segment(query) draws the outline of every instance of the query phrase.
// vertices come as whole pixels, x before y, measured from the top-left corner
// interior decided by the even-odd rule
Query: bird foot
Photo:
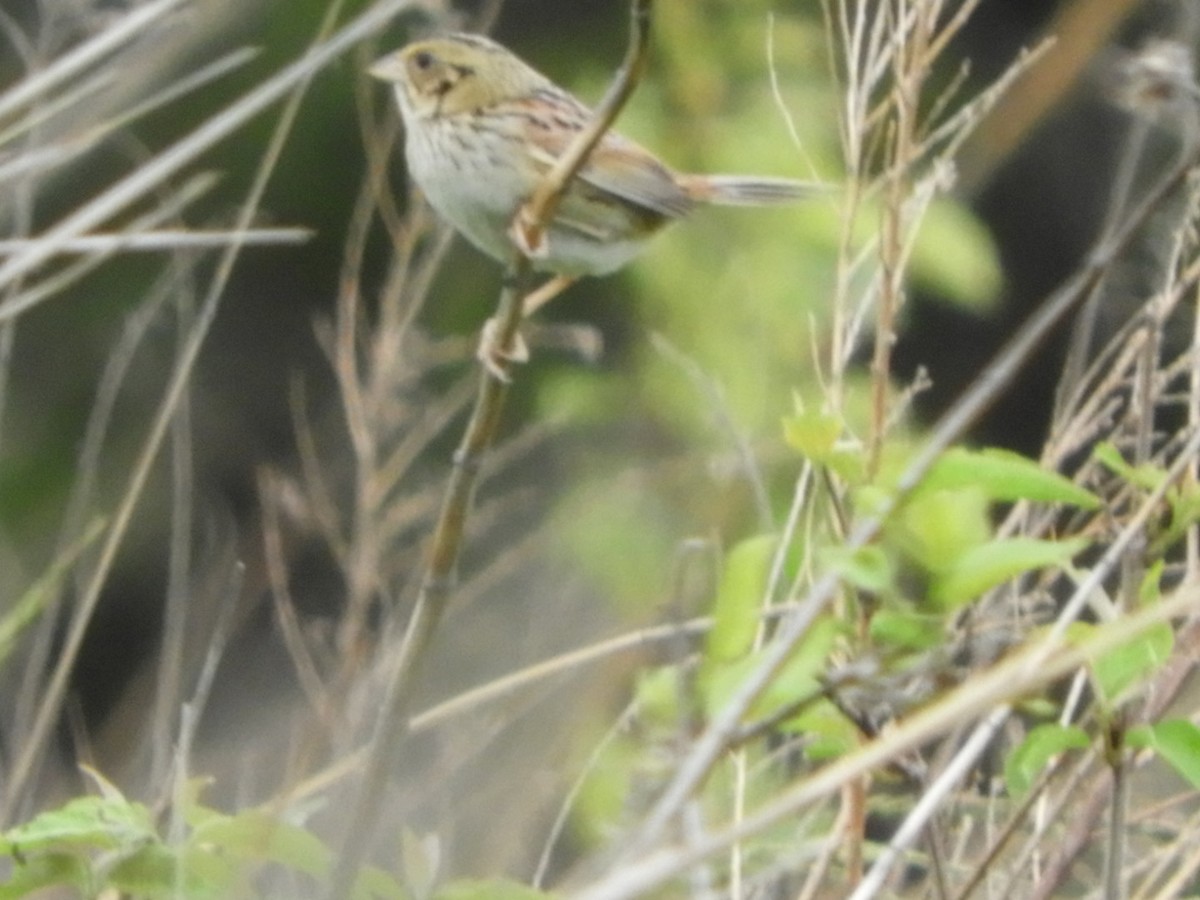
[[[531,260],[544,259],[550,254],[545,230],[536,228],[526,206],[522,205],[513,220],[509,228],[509,236],[519,251],[527,258]]]
[[[514,335],[510,346],[506,348],[502,346],[497,333],[498,323],[495,318],[490,318],[485,323],[482,330],[480,342],[476,351],[476,357],[489,373],[499,381],[506,384],[512,382],[508,370],[512,365],[526,363],[530,358],[528,346],[519,332]]]

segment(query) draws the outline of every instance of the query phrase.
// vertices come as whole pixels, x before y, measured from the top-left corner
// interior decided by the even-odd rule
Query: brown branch
[[[476,403],[459,444],[432,539],[425,576],[389,678],[375,731],[368,752],[365,771],[327,896],[332,900],[347,897],[364,858],[382,806],[385,789],[401,743],[410,731],[410,709],[416,677],[451,594],[471,500],[486,451],[497,433],[510,377],[510,358],[522,318],[522,301],[533,284],[532,262],[519,248],[505,273],[497,310],[493,318],[498,372],[481,365]],[[539,246],[568,184],[628,100],[645,65],[652,0],[632,0],[630,49],[588,127],[579,133],[525,206],[518,212],[516,224],[531,247]]]

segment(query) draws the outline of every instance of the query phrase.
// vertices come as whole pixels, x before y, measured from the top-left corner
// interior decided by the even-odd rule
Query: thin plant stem
[[[159,784],[168,770],[177,708],[180,704],[185,665],[186,636],[193,563],[194,504],[195,500],[193,426],[191,397],[185,391],[173,414],[171,452],[171,516],[168,553],[168,578],[151,728],[150,785]],[[178,350],[183,350],[193,325],[195,300],[193,282],[189,279],[175,298]]]
[[[62,254],[93,254],[103,252],[157,252],[191,249],[224,248],[236,242],[245,245],[267,245],[300,244],[308,241],[315,234],[311,229],[294,227],[280,228],[262,228],[239,232],[224,230],[180,230],[162,229],[132,233],[109,234],[95,233],[73,239],[59,246],[58,252]],[[0,239],[0,255],[13,254],[34,246],[38,238]]]
[[[929,824],[949,792],[967,777],[972,768],[991,745],[995,736],[1012,711],[1009,705],[1001,704],[980,723],[950,764],[930,787],[922,793],[921,798],[892,837],[865,877],[848,900],[870,900],[884,889],[887,877],[902,858],[904,852]]]

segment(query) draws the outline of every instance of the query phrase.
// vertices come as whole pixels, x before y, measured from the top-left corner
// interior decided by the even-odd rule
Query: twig
[[[158,0],[158,2],[147,4],[131,12],[112,26],[60,58],[46,70],[32,75],[0,97],[0,118],[48,93],[60,84],[69,80],[99,60],[112,53],[122,45],[142,35],[159,20],[163,19],[183,0]]]
[[[522,302],[532,285],[533,273],[530,259],[518,249],[506,271],[494,321],[499,373],[481,366],[476,402],[459,445],[432,540],[424,579],[388,680],[362,780],[327,896],[332,900],[346,897],[368,849],[368,839],[378,819],[388,778],[399,744],[410,731],[410,707],[415,678],[450,597],[471,500],[485,453],[496,435],[509,382],[509,359],[522,319]],[[652,0],[632,0],[630,42],[626,57],[588,127],[578,134],[525,206],[518,212],[516,224],[530,247],[538,247],[568,184],[631,95],[644,66]]]
[[[173,842],[182,843],[186,825],[184,815],[189,805],[186,800],[189,781],[190,763],[198,724],[209,699],[219,665],[227,646],[232,626],[236,617],[237,600],[241,595],[245,571],[242,563],[231,560],[220,586],[217,615],[200,670],[197,676],[191,699],[183,703],[180,710],[180,720],[173,764],[174,769],[172,777],[169,833]]]
[[[123,233],[83,235],[61,243],[56,247],[56,252],[63,254],[83,254],[122,251],[171,251],[181,249],[197,249],[220,248],[236,243],[241,245],[298,244],[308,241],[315,233],[309,228],[269,228],[243,231],[164,229],[131,234]],[[16,253],[34,247],[40,238],[0,239],[0,255]]]
[[[4,294],[16,297],[28,307],[39,303],[65,290],[102,264],[118,251],[118,246],[111,246],[90,252],[42,278],[29,288],[18,287],[6,290]],[[218,179],[211,173],[201,173],[190,177],[180,188],[173,190],[168,197],[159,199],[155,207],[131,221],[114,237],[132,237],[149,229],[156,229],[161,223],[179,215],[182,210],[209,192],[216,184]]]
[[[868,900],[882,893],[887,878],[902,859],[905,852],[928,826],[945,798],[956,786],[966,779],[971,769],[990,746],[997,733],[1011,713],[1011,705],[1002,703],[977,725],[971,736],[955,755],[951,763],[923,793],[920,799],[888,842],[867,875],[850,896],[850,900]]]
[[[942,701],[895,725],[886,736],[866,744],[784,790],[737,825],[710,831],[694,843],[663,850],[642,845],[644,855],[609,868],[599,879],[565,895],[572,900],[622,900],[642,896],[734,842],[759,833],[838,790],[843,785],[884,765],[968,720],[987,713],[994,706],[1034,692],[1077,669],[1100,655],[1141,635],[1149,629],[1193,610],[1198,598],[1196,587],[1189,585],[1159,605],[1141,609],[1116,626],[1105,627],[1081,644],[1070,644],[1060,636],[1052,636],[1007,659],[946,695]]]

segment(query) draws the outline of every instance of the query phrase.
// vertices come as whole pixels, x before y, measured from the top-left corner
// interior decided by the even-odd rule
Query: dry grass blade
[[[360,41],[368,37],[401,11],[414,6],[417,0],[381,0],[333,36],[215,115],[207,122],[47,230],[36,245],[0,264],[0,289],[11,285],[60,252],[63,245],[100,226],[163,183],[208,150],[310,78]],[[13,318],[26,310],[33,304],[16,299],[0,304],[0,321]]]
[[[256,180],[242,206],[236,231],[244,231],[249,225],[297,108],[298,100],[311,78],[353,45],[369,35],[400,10],[412,5],[412,0],[382,0],[306,54],[154,159],[49,230],[37,247],[15,257],[0,268],[0,287],[13,283],[59,251],[62,244],[78,236],[155,187],[268,105],[292,92],[292,100],[265,154]],[[201,346],[214,318],[240,244],[229,247],[199,309],[191,331],[176,360],[176,366],[100,550],[95,569],[72,614],[68,632],[29,735],[16,760],[5,786],[5,807],[16,810],[60,712],[69,679],[106,579],[128,528],[165,435],[190,378]],[[0,319],[18,314],[25,307],[17,300],[0,307]]]
[[[122,45],[135,39],[151,26],[188,0],[155,0],[129,12],[95,37],[59,59],[47,69],[32,76],[0,96],[0,118],[10,114],[53,90]]]
[[[311,239],[314,232],[305,228],[259,228],[238,232],[211,230],[194,230],[184,231],[165,229],[137,231],[126,234],[92,234],[73,239],[59,246],[59,252],[65,255],[112,253],[120,251],[141,252],[156,252],[186,249],[205,249],[220,248],[235,244],[250,246],[290,245],[301,244]],[[0,239],[0,254],[12,254],[26,250],[38,242],[38,238],[21,239]]]

